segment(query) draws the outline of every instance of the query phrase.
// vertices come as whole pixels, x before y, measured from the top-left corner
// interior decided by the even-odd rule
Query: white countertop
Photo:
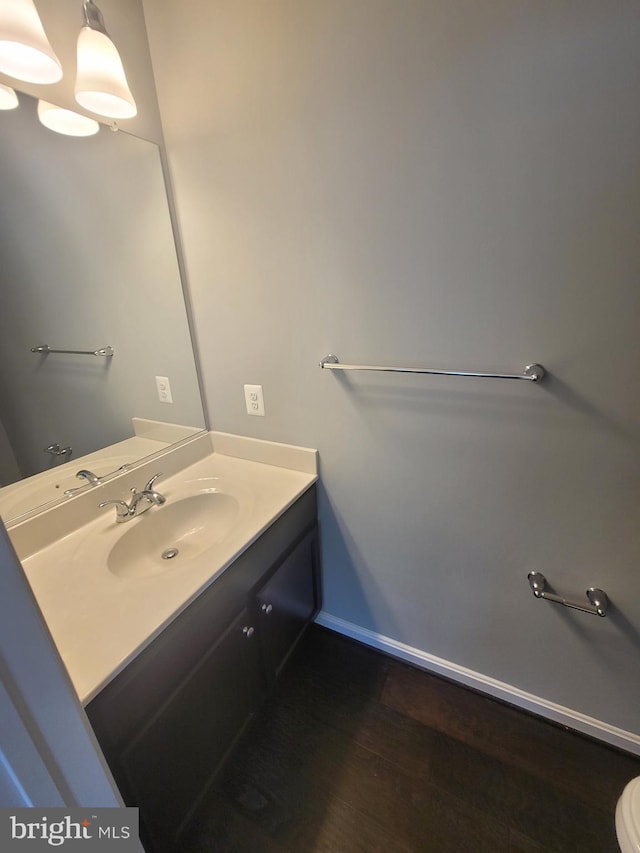
[[[123,578],[111,572],[106,566],[106,556],[118,537],[135,525],[143,525],[151,513],[161,513],[164,507],[154,507],[139,517],[124,524],[116,524],[114,508],[97,509],[95,518],[52,544],[23,559],[24,569],[80,700],[86,704],[171,621],[244,551],[317,479],[315,474],[214,452],[170,477],[158,481],[155,488],[167,498],[167,503],[193,493],[202,478],[214,478],[220,491],[234,495],[240,506],[238,517],[230,533],[201,559],[168,565],[165,573],[148,576]],[[100,495],[101,501],[112,495]],[[227,452],[236,452],[231,445]]]

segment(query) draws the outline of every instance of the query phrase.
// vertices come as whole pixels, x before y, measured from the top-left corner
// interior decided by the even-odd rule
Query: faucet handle
[[[156,480],[162,476],[163,476],[162,472],[158,472],[148,481],[144,488],[144,491],[151,491]]]
[[[99,509],[109,505],[116,505],[116,521],[121,522],[127,519],[130,513],[130,508],[125,501],[116,499],[110,499],[99,503]]]

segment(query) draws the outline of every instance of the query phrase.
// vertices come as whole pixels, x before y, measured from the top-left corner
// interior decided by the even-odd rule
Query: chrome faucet
[[[116,522],[121,523],[126,522],[144,513],[153,506],[160,506],[165,503],[166,498],[154,489],[154,483],[163,474],[157,473],[149,480],[142,491],[138,492],[136,488],[131,489],[132,497],[129,504],[122,500],[112,499],[103,502],[99,504],[99,508],[114,504],[116,508]]]
[[[115,470],[101,477],[86,469],[79,470],[75,475],[77,479],[83,479],[87,481],[84,484],[75,488],[65,490],[64,496],[71,496],[83,490],[87,482],[93,486],[100,485],[106,477],[110,476],[113,474],[128,470],[130,467],[130,463],[125,463]]]
[[[84,479],[92,485],[98,485],[100,482],[100,478],[89,470],[85,469],[81,469],[75,475],[77,479]]]
[[[66,496],[70,496],[75,494],[83,489],[87,482],[94,486],[101,484],[101,479],[91,471],[85,469],[81,469],[75,475],[77,479],[85,480],[86,482],[81,486],[74,488],[65,490],[64,495]]]
[[[64,448],[61,448],[59,443],[54,443],[43,449],[43,452],[51,454],[54,457],[66,456],[70,456],[72,452],[71,445]]]

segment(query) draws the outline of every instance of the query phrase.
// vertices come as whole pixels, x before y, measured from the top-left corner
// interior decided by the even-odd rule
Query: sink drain
[[[168,560],[172,559],[177,556],[179,552],[177,548],[168,548],[163,552],[161,556],[163,560]]]

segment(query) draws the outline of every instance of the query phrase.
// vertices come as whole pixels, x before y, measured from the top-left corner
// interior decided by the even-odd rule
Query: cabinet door
[[[267,675],[273,680],[307,624],[316,613],[319,600],[317,569],[317,539],[315,533],[304,538],[278,568],[257,594],[257,627]]]
[[[243,610],[197,665],[183,680],[139,734],[122,752],[119,759],[120,770],[124,774],[133,805],[140,806],[140,817],[155,850],[172,850],[180,827],[207,786],[260,700],[264,685],[257,642],[247,611]]]

